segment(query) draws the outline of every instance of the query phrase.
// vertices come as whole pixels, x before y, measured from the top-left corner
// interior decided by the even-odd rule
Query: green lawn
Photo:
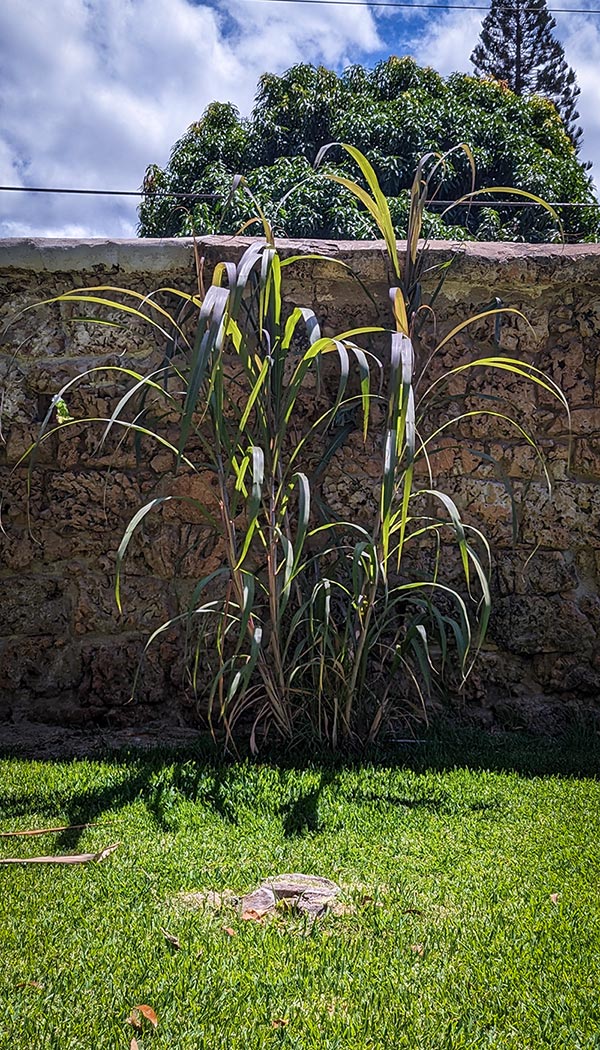
[[[212,764],[208,759],[137,753],[100,761],[28,762],[7,758],[0,762],[0,831],[96,821],[110,825],[31,838],[1,838],[2,857],[96,851],[119,840],[119,848],[103,862],[74,866],[0,866],[0,1048],[128,1050],[134,1036],[141,1050],[256,1050],[270,1047],[309,1050],[478,1048],[580,1050],[600,1047],[600,788],[591,741],[585,753],[547,746],[471,742],[467,745],[413,747],[404,761],[357,765]],[[189,909],[177,896],[185,891],[248,891],[266,876],[292,870],[333,877],[343,887],[346,913],[314,922],[284,913],[264,923],[243,922],[234,907]],[[135,1005],[150,1004],[159,1021],[135,1030],[126,1020]],[[163,929],[179,940],[179,951],[166,938]]]

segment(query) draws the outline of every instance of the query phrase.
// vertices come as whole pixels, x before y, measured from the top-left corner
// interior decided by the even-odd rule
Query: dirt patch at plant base
[[[142,728],[132,727],[119,729],[99,728],[76,729],[39,723],[24,722],[13,724],[0,724],[0,757],[14,757],[38,759],[62,759],[99,756],[112,751],[140,750],[189,748],[206,739],[206,733],[187,727],[176,726],[167,722],[153,723]]]

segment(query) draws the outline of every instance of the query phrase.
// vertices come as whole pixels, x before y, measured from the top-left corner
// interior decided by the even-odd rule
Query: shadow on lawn
[[[336,794],[357,805],[429,810],[434,814],[482,811],[500,808],[501,803],[465,798],[457,799],[424,783],[421,796],[417,779],[412,796],[388,790],[385,785],[362,788],[341,785],[340,773],[366,766],[375,771],[406,769],[417,773],[442,772],[463,768],[515,773],[527,777],[553,775],[597,777],[600,773],[600,750],[593,735],[554,742],[513,735],[454,731],[428,740],[346,760],[328,755],[306,757],[304,762],[297,757],[266,755],[260,762],[221,760],[209,746],[202,744],[182,750],[119,751],[93,757],[116,772],[112,783],[94,786],[93,779],[78,791],[72,787],[48,792],[48,788],[0,796],[0,816],[6,819],[34,813],[54,821],[58,812],[65,814],[65,822],[74,825],[97,821],[105,814],[141,800],[161,828],[171,828],[178,804],[186,799],[207,806],[224,821],[234,825],[252,808],[282,821],[284,836],[291,838],[326,830],[320,811],[324,795]],[[75,849],[82,832],[75,827],[57,837],[57,851]],[[272,771],[274,781],[269,787],[267,803],[260,776],[265,766]],[[298,774],[304,770],[311,774],[306,788],[299,781]]]

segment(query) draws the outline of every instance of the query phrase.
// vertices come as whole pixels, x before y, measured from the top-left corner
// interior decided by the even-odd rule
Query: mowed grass
[[[477,1048],[589,1050],[600,1047],[600,789],[591,750],[581,760],[560,750],[528,751],[510,744],[479,754],[445,753],[439,745],[409,749],[404,756],[365,765],[214,763],[210,758],[138,753],[99,761],[27,762],[8,758],[0,762],[0,831],[96,821],[102,826],[32,838],[1,838],[2,857],[97,851],[119,840],[119,848],[103,862],[74,866],[0,866],[0,1047],[128,1050],[134,1037],[140,1050],[256,1050],[270,1047],[308,1050]],[[207,890],[247,892],[267,876],[294,871],[321,874],[340,883],[347,912],[311,922],[285,913],[263,923],[242,920],[235,908],[186,907],[177,895]],[[156,1029],[145,1019],[138,1030],[126,1021],[134,1006],[147,1003],[159,1019]],[[163,930],[180,942],[177,950]]]

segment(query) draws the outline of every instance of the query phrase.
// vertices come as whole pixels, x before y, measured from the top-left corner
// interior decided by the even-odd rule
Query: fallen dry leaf
[[[409,914],[418,915],[420,916],[424,914],[422,910],[417,908],[406,908],[408,909],[403,909],[402,914],[406,915]]]
[[[130,1045],[130,1050],[139,1050],[139,1049],[138,1043],[135,1037],[132,1037]]]
[[[133,1008],[136,1010],[152,1024],[155,1029],[158,1025],[158,1020],[155,1012],[149,1005],[145,1004],[140,1004]]]
[[[79,864],[91,862],[99,862],[103,860],[118,848],[121,843],[117,842],[96,853],[75,854],[24,858],[4,858],[0,859],[0,864]]]
[[[26,830],[19,830],[0,833],[0,837],[10,837],[33,836],[37,836],[45,834],[56,833],[67,831],[83,829],[90,827],[107,826],[115,822],[96,822],[94,823],[88,823],[64,826],[51,827],[47,828]]]
[[[105,848],[94,855],[94,859],[97,863],[102,861],[116,850],[120,844],[120,841]]]
[[[561,895],[560,893],[554,893],[550,894],[550,899],[554,904],[558,903],[559,900]]]
[[[411,951],[416,954],[422,957],[424,954],[424,945],[419,943],[411,945]]]
[[[276,1018],[272,1019],[271,1023],[271,1027],[275,1029],[280,1029],[288,1026],[289,1022],[288,1018],[283,1018],[279,1017],[281,1018]]]
[[[241,913],[241,919],[244,921],[253,921],[261,923],[265,921],[266,913],[262,913],[254,909],[247,909]]]
[[[45,986],[42,983],[35,980],[28,981],[23,981],[18,983],[17,987],[21,988],[26,987],[31,987],[39,990],[43,990]]]
[[[223,926],[223,930],[228,936],[232,937],[236,935],[236,931],[231,927],[227,926]]]
[[[176,950],[180,950],[181,946],[178,938],[170,933],[165,929],[161,927],[161,931],[168,943],[172,945]]]
[[[158,1020],[155,1012],[148,1004],[138,1004],[132,1008],[131,1013],[125,1022],[130,1024],[137,1029],[142,1029],[142,1016],[152,1024],[155,1029],[158,1025]]]

